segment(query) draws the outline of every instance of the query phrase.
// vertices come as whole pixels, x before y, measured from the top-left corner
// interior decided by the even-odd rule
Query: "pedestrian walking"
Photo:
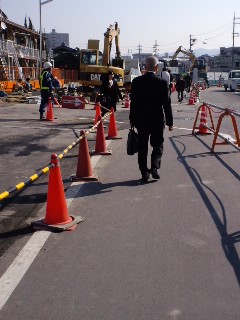
[[[114,75],[113,71],[109,71],[108,73],[108,77],[105,79],[103,79],[101,89],[102,98],[101,105],[110,110],[112,109],[110,108],[114,108],[114,112],[116,112],[116,105],[119,99],[123,100],[123,98],[116,80],[114,79]],[[102,110],[102,116],[108,111],[104,109],[103,109]]]
[[[176,82],[176,89],[178,96],[178,101],[181,102],[182,102],[183,98],[183,94],[185,89],[185,82],[183,78],[183,76],[180,76],[178,80]]]
[[[171,132],[173,129],[173,118],[171,106],[168,102],[169,96],[169,85],[165,80],[161,80],[156,74],[158,69],[158,59],[154,56],[150,56],[146,58],[146,72],[145,74],[134,79],[131,88],[131,103],[129,119],[130,119],[130,125],[137,128],[139,141],[138,161],[139,169],[141,173],[143,182],[147,182],[151,174],[154,179],[160,179],[158,171],[160,168],[163,151],[164,133],[165,121]],[[147,162],[149,137],[150,139],[150,144],[152,148],[151,159],[151,169],[148,169]]]
[[[187,91],[189,94],[191,86],[192,82],[192,78],[189,72],[188,72],[184,79],[185,81],[186,92]]]
[[[160,74],[160,79],[165,80],[167,83],[169,87],[170,85],[170,73],[168,72],[166,67],[163,67],[163,68]]]
[[[53,89],[52,82],[53,77],[51,73],[52,64],[49,62],[45,62],[44,65],[44,69],[41,74],[40,76],[40,80],[41,98],[41,102],[39,110],[40,116],[40,120],[41,120],[45,119],[43,115],[44,111],[45,113],[45,108],[48,102],[49,97],[52,97],[53,93],[52,94]]]
[[[173,82],[174,79],[170,69],[168,69],[168,72],[170,76],[170,82],[169,86],[170,94],[170,96],[172,92]]]

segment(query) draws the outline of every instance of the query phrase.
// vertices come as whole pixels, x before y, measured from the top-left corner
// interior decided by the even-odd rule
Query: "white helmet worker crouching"
[[[44,66],[43,64],[44,69],[52,68],[52,64],[49,62],[44,62]]]

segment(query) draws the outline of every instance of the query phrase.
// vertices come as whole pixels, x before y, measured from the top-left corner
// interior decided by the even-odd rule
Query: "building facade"
[[[209,63],[208,61],[209,67],[209,71],[224,72],[228,72],[233,69],[240,69],[240,47],[227,47],[229,48],[224,47],[220,47],[220,54],[213,57],[209,57]]]
[[[46,47],[47,51],[49,51],[55,48],[60,46],[63,42],[66,46],[69,46],[69,34],[67,33],[58,33],[57,34],[56,29],[52,29],[52,31],[51,33],[47,33],[45,34],[46,38]]]
[[[9,20],[7,16],[0,9],[0,21],[1,19],[0,28],[0,81],[13,81],[19,78],[27,79],[25,78],[28,77],[35,79],[38,77],[39,68],[40,64],[40,37],[39,33],[35,31],[15,23]],[[42,57],[44,61],[46,58],[46,52],[45,39],[43,36],[42,49]]]

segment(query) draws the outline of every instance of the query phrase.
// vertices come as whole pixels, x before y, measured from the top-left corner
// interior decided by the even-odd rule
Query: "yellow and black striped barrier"
[[[13,187],[9,188],[8,190],[1,193],[0,194],[0,201],[1,201],[7,198],[11,195],[21,190],[35,181],[39,178],[44,174],[48,173],[49,171],[53,166],[54,165],[50,164],[49,165],[43,168],[38,172],[29,177],[28,180],[19,183]],[[102,119],[97,122],[92,128],[87,131],[86,131],[84,135],[81,136],[64,150],[63,151],[62,153],[58,155],[58,159],[61,160],[64,156],[65,155],[79,143],[81,139],[82,139],[97,128],[100,122],[106,118],[106,117],[110,116],[111,112],[106,113],[102,118]]]

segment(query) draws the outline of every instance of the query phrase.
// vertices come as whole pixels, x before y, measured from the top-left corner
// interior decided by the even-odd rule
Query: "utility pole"
[[[232,54],[232,69],[234,69],[234,53],[235,49],[234,51],[235,47],[235,36],[238,35],[239,35],[239,33],[235,33],[235,25],[238,24],[240,24],[239,22],[237,23],[236,20],[239,19],[240,19],[240,18],[236,18],[235,16],[235,12],[234,11],[233,24],[233,35],[232,33],[233,39]]]
[[[155,40],[155,44],[153,46],[153,53],[156,55],[158,49],[156,48],[160,46],[157,44],[157,40]]]
[[[190,52],[193,53],[192,47],[195,43],[197,39],[195,38],[191,38],[194,36],[190,34]]]
[[[138,49],[139,60],[140,62],[140,57],[142,49],[142,47],[139,42]]]

